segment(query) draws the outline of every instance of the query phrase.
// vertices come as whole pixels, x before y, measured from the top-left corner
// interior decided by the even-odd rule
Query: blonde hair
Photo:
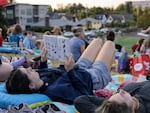
[[[8,35],[13,32],[14,27],[9,27],[7,30],[6,34]]]
[[[61,31],[60,27],[56,26],[55,26],[51,32],[53,33],[51,34],[57,35],[61,35],[62,34]],[[59,34],[54,34],[57,33]]]
[[[121,104],[116,103],[118,102],[114,102],[107,100],[105,101],[104,101],[102,105],[96,109],[95,113],[131,113],[132,111],[132,109],[128,107],[125,103]]]

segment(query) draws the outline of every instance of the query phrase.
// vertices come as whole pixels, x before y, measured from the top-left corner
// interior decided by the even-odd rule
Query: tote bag
[[[133,57],[131,60],[131,71],[134,76],[144,75],[147,76],[150,72],[150,57],[148,55],[144,54],[142,55],[141,55],[137,57]]]

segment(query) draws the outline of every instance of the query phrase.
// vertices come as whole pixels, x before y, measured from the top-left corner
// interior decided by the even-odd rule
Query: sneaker
[[[50,104],[48,104],[46,105],[42,107],[41,107],[34,112],[36,113],[66,113],[64,111],[60,111],[59,108],[55,107]]]
[[[34,113],[31,108],[28,108],[30,107],[26,104],[20,104],[18,107],[14,106],[9,106],[8,109],[7,113]]]

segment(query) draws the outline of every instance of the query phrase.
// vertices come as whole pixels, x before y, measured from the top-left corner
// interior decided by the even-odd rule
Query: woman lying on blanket
[[[106,41],[104,45],[102,46],[101,47],[102,43],[101,39],[94,39],[90,44],[86,50],[84,52],[78,61],[74,65],[74,61],[71,55],[66,58],[65,65],[54,69],[46,69],[44,68],[47,68],[46,61],[47,61],[46,54],[47,52],[44,48],[44,50],[41,57],[41,62],[40,67],[44,69],[42,71],[38,70],[38,72],[37,72],[31,68],[23,68],[13,69],[9,78],[7,82],[6,81],[6,86],[8,93],[14,94],[39,92],[48,96],[54,101],[58,101],[63,102],[69,104],[73,104],[74,99],[79,96],[84,95],[92,95],[93,93],[93,89],[100,89],[105,87],[111,79],[110,73],[109,73],[113,60],[115,52],[115,46],[113,42],[111,41]]]
[[[119,90],[118,93],[117,93],[113,95],[108,99],[100,97],[93,96],[89,96],[83,95],[85,96],[80,96],[76,98],[74,103],[77,110],[81,113],[118,113],[150,113],[150,81],[144,81],[142,82],[136,82],[130,83]]]

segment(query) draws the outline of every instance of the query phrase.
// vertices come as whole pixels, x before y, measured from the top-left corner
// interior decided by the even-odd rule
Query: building
[[[49,26],[49,24],[47,20],[47,17],[48,5],[36,5],[17,3],[11,3],[13,4],[9,4],[5,6],[5,15],[7,20],[10,26],[11,25],[18,23],[21,25],[24,30],[30,28],[32,26]]]
[[[76,24],[78,21],[78,20],[74,15],[65,13],[52,13],[48,14],[49,16],[49,27],[52,27],[57,26],[62,27],[60,28],[66,31],[71,31],[71,28],[74,26],[76,26]]]
[[[150,0],[142,0],[140,1],[132,1],[132,6],[135,7],[141,7],[143,11],[146,7],[150,7]]]
[[[78,24],[83,26],[85,29],[98,29],[102,27],[102,25],[101,21],[98,20],[93,18],[85,18],[81,20],[80,21]],[[81,24],[79,24],[79,23],[80,23]]]

